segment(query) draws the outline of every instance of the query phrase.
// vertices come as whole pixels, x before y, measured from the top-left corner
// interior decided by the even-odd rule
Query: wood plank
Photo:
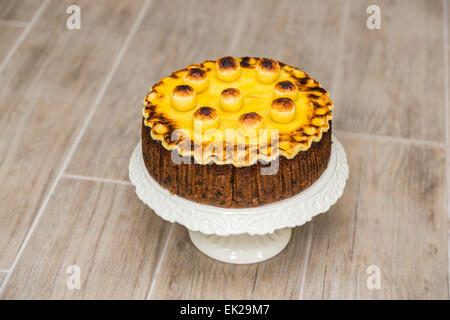
[[[256,274],[258,268],[258,264],[245,265],[233,265],[219,262],[204,255],[195,248],[189,238],[187,230],[182,226],[177,224],[169,241],[167,250],[157,281],[150,299],[243,299],[249,296],[253,288]]]
[[[446,144],[447,151],[446,156],[447,161],[446,164],[447,190],[447,211],[448,219],[447,223],[448,231],[448,243],[449,245],[448,256],[449,274],[448,272],[449,286],[449,298],[450,296],[450,144],[449,146],[450,138],[450,101],[450,85],[449,81],[450,77],[450,69],[449,65],[450,57],[450,36],[449,38],[450,30],[450,22],[449,18],[450,14],[450,7],[447,0],[443,3],[447,7],[446,16],[447,20],[444,22],[447,26],[447,30],[446,39],[444,33],[444,41],[447,40],[446,46],[447,54],[446,59],[446,63],[443,65],[448,69],[443,72],[447,72],[447,77],[444,81],[446,86],[445,98],[446,118],[447,137]]]
[[[68,173],[73,174],[123,180],[128,180],[128,164],[131,153],[140,137],[142,102],[152,84],[156,83],[160,78],[187,65],[227,54],[237,30],[238,20],[246,18],[247,13],[245,9],[235,10],[241,7],[241,2],[237,0],[229,1],[210,1],[198,0],[192,1],[174,0],[172,1],[153,1],[149,11],[130,46],[129,50],[117,72],[117,76],[113,79],[103,100],[96,111],[67,169]]]
[[[340,37],[349,3],[343,0],[310,1],[304,0],[290,0],[268,1],[253,0],[250,5],[251,9],[246,18],[239,41],[236,41],[236,51],[251,56],[257,56],[270,57],[300,68],[320,82],[331,94],[332,99],[333,78],[336,67],[336,61],[340,48]]]
[[[345,259],[349,259],[352,242],[352,235],[354,228],[354,205],[360,193],[360,180],[364,178],[367,170],[367,141],[355,139],[340,139],[347,151],[350,170],[350,176],[343,195],[339,200],[328,212],[313,219],[312,223],[296,229],[289,245],[283,253],[285,257],[280,255],[266,262],[263,271],[259,273],[254,292],[251,297],[255,299],[282,298],[296,299],[301,298],[324,298],[313,294],[322,291],[323,286],[328,285],[335,286],[337,291],[341,292],[340,298],[344,298],[342,293],[347,291],[347,287],[353,283],[345,279],[344,271],[353,267],[351,263],[344,268],[332,272],[327,270],[328,264],[335,262],[337,266],[342,266]],[[323,274],[315,275],[315,269],[320,265],[324,269]],[[325,248],[317,248],[316,239],[322,239]],[[315,287],[311,288],[303,283],[306,281],[315,281]],[[333,246],[327,247],[330,239],[334,240]],[[332,273],[333,277],[326,278],[328,272]],[[311,245],[309,254],[305,253]],[[319,223],[324,219],[328,223]]]
[[[12,48],[23,31],[23,28],[21,28],[13,26],[8,26],[0,25],[0,43],[2,44],[0,47],[0,65],[4,59],[7,55],[11,48]]]
[[[340,130],[445,142],[444,109],[442,18],[442,1],[435,0],[429,1],[422,0],[408,1],[378,1],[382,19],[381,30],[369,30],[366,26],[366,9],[373,1],[366,0],[352,2],[350,18],[347,23],[342,61],[338,62],[339,68],[334,95],[336,106],[334,121],[335,128]]]
[[[77,135],[141,8],[142,1],[125,2],[104,0],[95,4],[90,1],[79,1],[83,11],[82,30],[68,31],[62,15],[70,1],[54,1],[50,3],[39,20],[0,75],[0,161],[0,250],[0,269],[9,269],[33,221],[40,206],[63,163]]]
[[[12,274],[0,299],[145,299],[150,288],[155,271],[170,229],[170,224],[165,222],[143,205],[134,193],[134,188],[128,185],[66,179],[62,179],[20,260]],[[80,267],[81,290],[68,289],[66,283],[69,275],[66,271],[69,265],[76,265]]]
[[[342,139],[350,159],[351,173],[349,185],[344,196],[331,212],[314,220],[311,254],[309,260],[307,277],[304,286],[305,298],[324,299],[448,299],[447,265],[447,244],[445,177],[445,150],[432,146],[391,143],[384,140],[374,141],[353,137]],[[371,265],[377,265],[381,271],[381,290],[369,290],[366,283],[368,278],[367,269]]]
[[[331,51],[337,51],[336,31],[342,21],[342,3],[333,1],[322,2],[294,1],[277,3],[269,1],[240,2],[218,1],[213,3],[206,1],[156,1],[130,48],[130,52],[125,58],[118,72],[121,76],[114,79],[103,101],[99,107],[68,167],[67,172],[73,174],[123,180],[128,180],[127,168],[130,154],[140,137],[140,116],[142,101],[150,85],[156,82],[163,76],[188,64],[230,54],[238,56],[247,55],[260,55],[271,56],[296,64],[303,65],[318,75],[327,83],[331,82],[333,66],[333,61],[322,54],[324,47]],[[263,42],[259,29],[268,30],[279,28],[278,32],[285,30],[305,30],[313,21],[307,11],[312,11],[322,18],[316,20],[314,27],[321,32],[318,36],[309,32],[302,33],[301,39],[291,32],[293,39],[289,42],[287,50],[279,50],[284,38],[277,33],[269,32]],[[311,45],[308,50],[300,50],[300,39]],[[299,12],[300,17],[294,16],[286,20],[286,14],[291,11]],[[261,18],[268,15],[273,16],[274,25]],[[105,122],[105,114],[111,114],[115,118]],[[176,36],[190,29],[190,36]],[[158,29],[159,32],[148,34],[148,30]],[[265,44],[273,42],[275,50]],[[317,55],[321,58],[316,60],[312,58]],[[145,43],[140,40],[146,38]]]
[[[5,279],[7,275],[7,273],[5,272],[0,272],[0,287],[3,283],[3,282]]]
[[[308,232],[310,224],[295,229],[291,240],[286,249],[269,261],[257,264],[243,265],[234,265],[222,263],[212,259],[199,252],[190,241],[187,231],[184,227],[178,226],[174,229],[174,233],[168,244],[168,248],[154,290],[154,294],[149,298],[158,299],[251,299],[255,298],[268,299],[297,299],[299,286],[303,276],[302,272],[296,272],[303,263]],[[296,290],[289,290],[295,286]]]
[[[43,0],[0,0],[0,19],[14,20],[25,21],[30,21],[32,17],[41,4]],[[60,12],[65,14],[65,10]]]

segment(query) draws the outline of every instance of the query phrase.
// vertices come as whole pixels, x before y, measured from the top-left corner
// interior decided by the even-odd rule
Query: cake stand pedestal
[[[276,255],[284,249],[290,239],[293,227],[303,225],[317,215],[326,212],[339,198],[343,193],[349,172],[345,150],[337,138],[333,135],[331,154],[327,168],[316,182],[304,191],[290,198],[256,208],[233,209],[216,207],[193,202],[172,194],[157,183],[149,174],[145,166],[142,155],[141,142],[137,145],[131,157],[129,167],[129,176],[139,198],[165,220],[182,224],[188,229],[191,240],[198,249],[209,257],[225,262],[239,264],[255,263],[266,260]]]

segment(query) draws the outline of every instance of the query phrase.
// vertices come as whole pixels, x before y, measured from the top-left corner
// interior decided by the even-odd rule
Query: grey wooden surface
[[[448,299],[448,175],[449,171],[448,40],[448,4],[446,0],[377,1],[382,13],[382,30],[367,30],[366,9],[373,1],[340,0],[310,1],[288,0],[242,0],[224,1],[190,0],[76,1],[82,12],[82,30],[69,30],[65,27],[66,9],[73,1],[43,0],[0,0],[0,255],[0,299],[91,299],[238,298],[311,299]],[[328,89],[335,104],[333,129],[347,151],[351,172],[344,195],[330,211],[295,229],[289,246],[274,259],[258,264],[239,266],[225,264],[209,259],[194,248],[184,227],[164,222],[138,200],[127,178],[129,156],[139,138],[141,105],[148,88],[161,77],[188,64],[226,55],[271,57],[300,67],[317,79]],[[81,290],[69,290],[66,285],[69,265],[79,265],[81,272]],[[369,290],[367,267],[377,265],[381,271],[380,290]]]

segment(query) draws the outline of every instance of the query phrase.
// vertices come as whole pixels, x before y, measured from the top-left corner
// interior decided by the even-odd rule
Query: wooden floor
[[[448,203],[450,166],[449,59],[448,45],[450,28],[448,0],[381,1],[217,0],[95,0],[0,0],[0,299],[156,299],[175,298],[210,299],[222,298],[329,299],[449,299]],[[302,68],[322,83],[336,103],[333,127],[348,153],[350,176],[344,195],[330,211],[295,229],[290,244],[280,255],[264,263],[239,266],[225,264],[209,259],[194,248],[184,227],[163,221],[139,201],[127,177],[127,167],[130,155],[139,138],[142,100],[149,87],[161,77],[188,64],[226,55],[271,57]],[[75,3],[81,7],[81,30],[67,30],[66,25],[66,7]],[[375,3],[381,7],[382,30],[370,30],[366,27],[367,7]],[[78,265],[81,271],[81,289],[67,289],[69,265]],[[380,289],[370,290],[367,284],[370,265],[378,266],[381,272]]]

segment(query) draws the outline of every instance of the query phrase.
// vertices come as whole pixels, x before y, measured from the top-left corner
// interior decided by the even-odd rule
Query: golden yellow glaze
[[[301,70],[279,62],[279,74],[268,81],[267,76],[262,82],[257,74],[257,68],[262,58],[237,58],[240,64],[239,75],[235,80],[219,78],[216,73],[217,61],[206,61],[175,72],[154,85],[144,101],[143,117],[145,125],[151,127],[153,139],[161,141],[163,146],[169,150],[177,149],[181,155],[194,156],[197,162],[202,163],[233,164],[237,166],[251,165],[258,159],[269,161],[280,155],[290,159],[299,152],[308,150],[313,141],[320,141],[323,132],[328,131],[332,113],[333,104],[327,92],[313,79]],[[187,84],[186,73],[192,68],[199,68],[205,71],[208,79],[202,82],[201,91],[196,91],[194,101],[182,95],[174,106],[173,91],[178,86]],[[255,113],[263,119],[257,123],[257,128],[267,129],[269,133],[263,131],[256,135],[246,135],[247,130],[242,130],[242,124],[239,120],[242,114]],[[286,96],[292,99],[295,105],[293,114],[288,109],[284,110],[273,107],[273,101],[280,96]],[[245,145],[246,155],[239,155],[223,153],[220,146],[226,141],[235,145]],[[233,99],[229,100],[229,104],[224,103],[222,92],[229,88],[236,88],[240,91],[241,100],[233,104]],[[214,108],[214,119],[201,119],[196,111],[202,107]],[[288,79],[296,88],[285,95],[281,91],[276,89],[277,84]],[[208,122],[208,127],[216,128],[200,134],[193,128],[199,121]],[[255,148],[259,148],[258,155],[248,162],[249,154],[254,152]],[[270,135],[270,130],[277,130],[279,137],[279,143],[275,142],[274,134]],[[184,134],[171,135],[177,129]],[[196,146],[202,146],[194,151],[191,142]],[[191,80],[188,85],[195,88]]]

